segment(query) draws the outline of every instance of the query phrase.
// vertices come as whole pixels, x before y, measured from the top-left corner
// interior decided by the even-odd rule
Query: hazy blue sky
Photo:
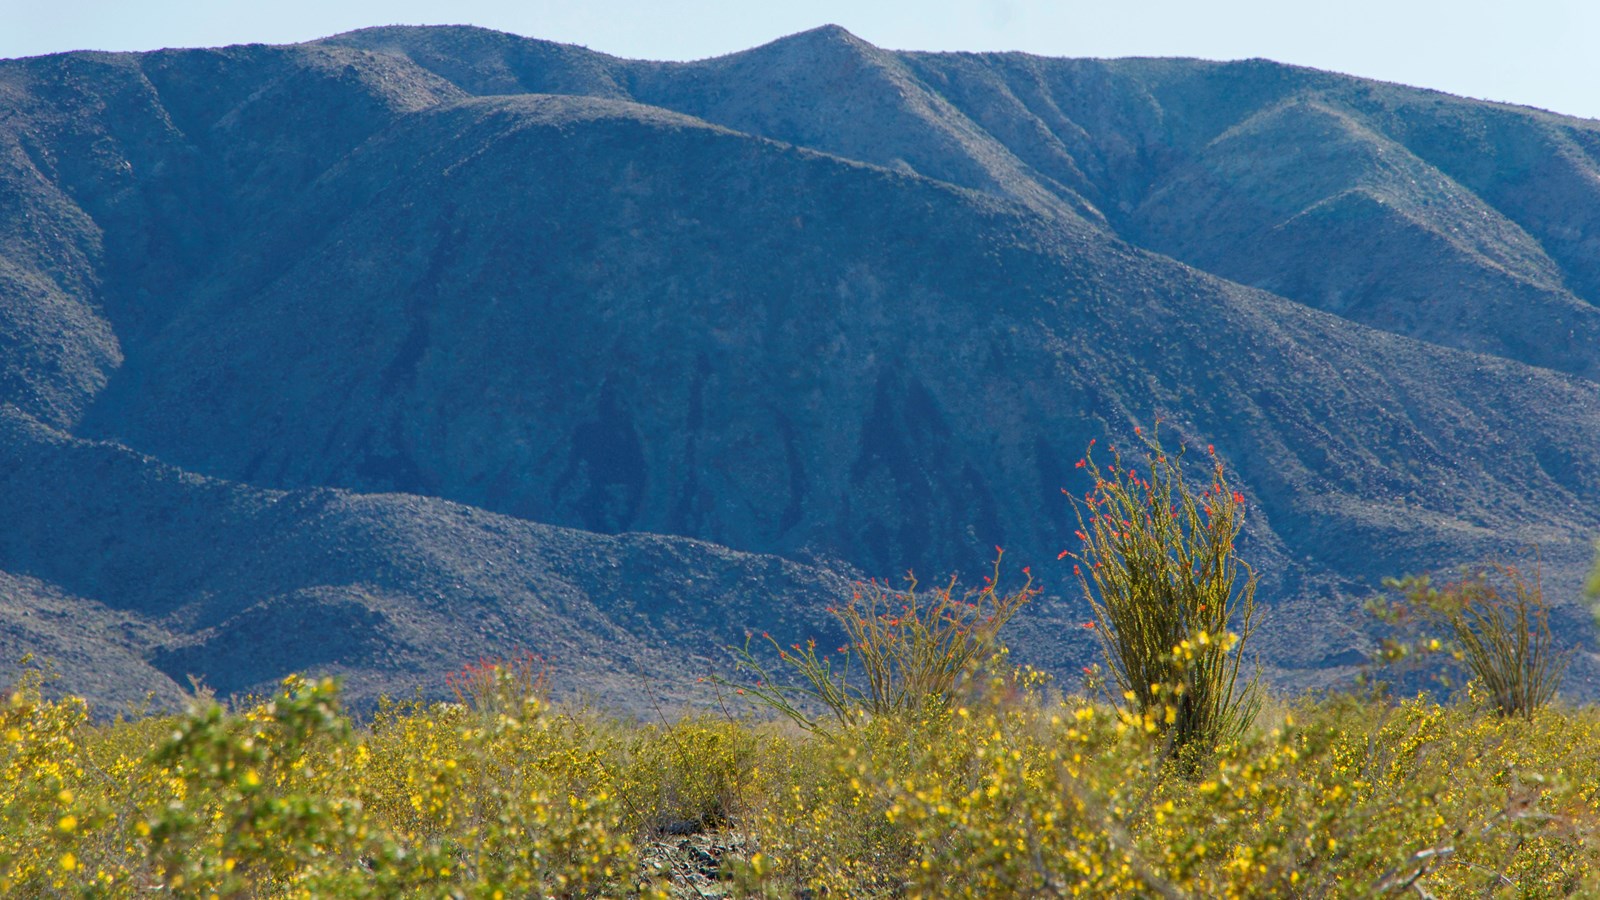
[[[778,0],[451,0],[255,0],[0,0],[0,58],[86,48],[129,50],[251,42],[288,43],[375,24],[468,23],[585,46],[623,56],[659,59],[694,59],[742,49],[831,21],[880,46],[898,49],[957,50],[1021,50],[1053,56],[1192,56],[1215,59],[1259,57],[1600,118],[1600,3],[1595,0],[1347,0],[1307,3],[1290,0],[967,0],[812,0],[803,4]]]

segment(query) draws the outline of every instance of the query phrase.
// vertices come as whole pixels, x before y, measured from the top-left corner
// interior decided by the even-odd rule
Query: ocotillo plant
[[[1134,429],[1146,452],[1137,465],[1128,465],[1113,448],[1111,462],[1102,468],[1093,457],[1093,443],[1077,465],[1093,479],[1090,491],[1075,500],[1080,548],[1061,553],[1074,560],[1074,572],[1096,618],[1090,624],[1099,636],[1109,668],[1126,702],[1178,751],[1206,751],[1239,734],[1252,719],[1260,701],[1256,679],[1240,684],[1241,649],[1255,625],[1255,572],[1237,556],[1235,542],[1242,526],[1246,498],[1230,484],[1213,448],[1208,446],[1210,483],[1196,494],[1184,477],[1182,451],[1169,455],[1156,436]]]
[[[893,589],[876,580],[857,585],[847,603],[829,609],[849,638],[834,654],[818,654],[815,641],[792,644],[786,649],[768,634],[761,635],[795,677],[793,686],[778,682],[751,650],[750,641],[735,650],[738,666],[757,677],[755,683],[736,686],[737,690],[780,711],[810,731],[822,728],[813,711],[819,709],[847,728],[865,717],[920,711],[929,704],[951,700],[964,681],[1002,648],[996,634],[1038,592],[1026,567],[1024,585],[1010,593],[999,590],[1001,552],[998,547],[993,573],[982,588],[962,590],[954,577],[938,588],[920,591],[913,577],[904,589]]]

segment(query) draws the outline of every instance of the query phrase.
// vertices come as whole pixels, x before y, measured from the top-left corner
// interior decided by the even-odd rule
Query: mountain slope
[[[1600,351],[1594,272],[1600,178],[1594,155],[1600,131],[1592,122],[1258,61],[1225,64],[1175,60],[1046,60],[1019,56],[915,55],[921,77],[952,85],[953,102],[965,109],[996,96],[1017,98],[1006,112],[989,111],[991,120],[1033,120],[1037,129],[1059,135],[1094,186],[1083,189],[1126,238],[1201,268],[1388,331],[1595,378]]]
[[[1327,456],[1379,454],[1382,479],[1351,478],[1330,462],[1304,467],[1322,487],[1378,503],[1400,490],[1455,516],[1493,496],[1504,513],[1542,519],[1525,496],[1580,498],[1597,474],[1584,446],[1596,399],[1582,382],[1366,331],[1264,294],[1241,291],[1106,239],[1066,232],[1019,209],[926,181],[785,148],[644,107],[604,100],[543,98],[474,100],[419,115],[353,154],[287,215],[321,241],[277,248],[266,235],[212,283],[103,396],[84,428],[207,473],[275,484],[427,492],[539,520],[592,529],[691,533],[750,549],[800,549],[815,540],[873,570],[972,555],[991,542],[1020,539],[1037,559],[1061,541],[1036,459],[1039,444],[1072,459],[1091,434],[1084,415],[1144,421],[1159,411],[1237,450],[1296,424],[1314,433]],[[863,540],[882,510],[926,508],[914,541]],[[1521,413],[1523,448],[1467,461],[1512,424],[1500,410],[1549,409]],[[918,499],[931,483],[963,484],[966,508],[937,509]],[[890,494],[862,503],[876,466]],[[997,365],[1006,377],[988,382],[971,374]],[[1198,393],[1195,372],[1226,388]],[[822,360],[823,365],[784,369],[773,361]],[[257,271],[281,273],[259,292]]]
[[[644,63],[472,28],[386,28],[295,47],[64,56],[0,62],[0,314],[0,492],[0,630],[11,649],[103,641],[72,664],[83,679],[129,673],[108,699],[156,690],[169,700],[190,671],[226,690],[256,689],[294,667],[346,671],[361,698],[438,677],[461,660],[523,644],[548,654],[571,684],[625,697],[628,679],[662,678],[758,626],[810,631],[850,574],[981,572],[996,545],[1046,579],[1049,595],[1016,634],[1020,655],[1065,673],[1086,660],[1088,641],[1062,635],[1082,611],[1055,555],[1074,541],[1070,494],[1087,488],[1074,464],[1092,437],[1124,445],[1159,418],[1166,441],[1216,445],[1250,495],[1249,553],[1271,612],[1257,643],[1281,683],[1323,684],[1371,648],[1358,605],[1381,577],[1540,545],[1564,637],[1594,650],[1571,599],[1600,525],[1595,250],[1586,203],[1594,124],[1260,62],[1047,60],[1019,55],[889,53],[831,27],[698,64]],[[1592,655],[1574,668],[1575,691],[1600,691]],[[49,612],[82,605],[82,623],[60,628]]]
[[[735,553],[701,542],[651,535],[603,536],[543,526],[437,500],[401,495],[354,495],[333,490],[268,491],[196,476],[112,445],[75,440],[8,408],[0,410],[0,519],[25,525],[0,531],[0,554],[11,574],[0,572],[0,642],[53,657],[68,690],[86,691],[111,708],[154,690],[160,706],[172,707],[191,673],[223,693],[266,691],[287,672],[310,669],[343,673],[353,702],[368,703],[380,693],[402,696],[421,686],[437,696],[445,674],[474,658],[525,649],[545,657],[563,694],[579,687],[611,703],[636,707],[646,686],[664,698],[684,699],[695,675],[722,667],[721,647],[739,641],[747,627],[832,636],[820,612],[849,588],[837,574],[774,558]],[[796,600],[793,608],[762,603],[768,591]]]
[[[1595,261],[1600,232],[1600,130],[1594,123],[1260,61],[1210,63],[1188,60],[1056,60],[1016,54],[929,54],[884,52],[831,25],[724,58],[684,64],[642,63],[590,53],[586,68],[604,70],[606,77],[586,80],[528,74],[572,67],[575,48],[451,29],[373,29],[330,38],[327,43],[395,52],[445,73],[436,44],[473,45],[474,55],[515,59],[526,90],[638,99],[747,132],[921,174],[1029,203],[1042,213],[1094,223],[1109,220],[1121,236],[1204,269],[1397,333],[1595,378],[1600,369],[1600,288]],[[1451,271],[1418,278],[1417,259],[1450,259]],[[459,86],[472,93],[493,92],[482,80],[460,79]],[[1323,249],[1332,246],[1352,264],[1328,266]]]

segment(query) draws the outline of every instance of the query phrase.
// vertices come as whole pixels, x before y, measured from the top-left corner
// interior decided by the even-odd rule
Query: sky
[[[1181,56],[1223,60],[1257,57],[1600,119],[1600,53],[1593,48],[1600,31],[1600,3],[1593,0],[1323,0],[937,0],[575,0],[251,0],[0,0],[0,59],[80,49],[133,50],[254,42],[287,43],[382,24],[470,24],[583,46],[625,57],[682,60],[726,54],[826,23],[838,24],[879,47],[918,50],[1013,50],[1067,57]]]

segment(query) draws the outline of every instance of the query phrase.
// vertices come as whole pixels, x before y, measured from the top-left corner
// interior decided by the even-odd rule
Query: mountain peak
[[[838,40],[867,43],[842,26],[832,23],[827,23],[804,31],[798,32],[790,36],[794,38],[806,38],[818,40]]]
[[[881,52],[876,46],[860,38],[841,26],[834,24],[827,24],[782,37],[749,51],[757,53],[774,49],[794,47],[816,50],[849,50],[858,53],[870,53]]]

